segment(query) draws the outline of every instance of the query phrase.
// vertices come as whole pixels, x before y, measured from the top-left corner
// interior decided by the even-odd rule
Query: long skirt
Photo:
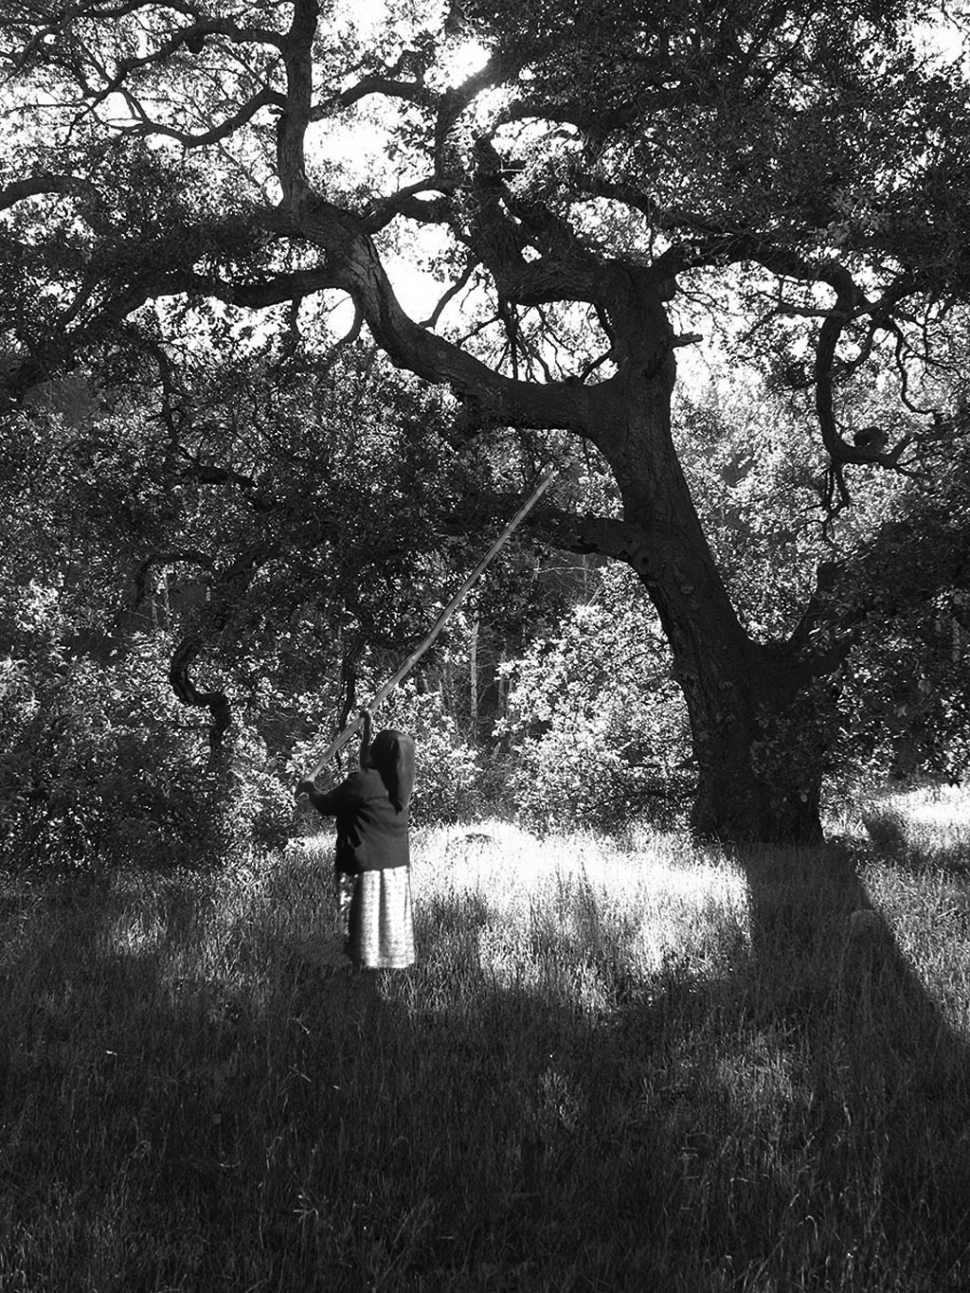
[[[363,871],[356,876],[350,907],[347,953],[352,962],[359,968],[374,969],[402,969],[411,966],[415,959],[410,877],[410,867],[398,867],[383,870]]]

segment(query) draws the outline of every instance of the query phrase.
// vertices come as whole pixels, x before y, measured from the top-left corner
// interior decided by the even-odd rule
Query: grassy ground
[[[496,1291],[586,1290],[942,1292],[970,1289],[970,845],[954,824],[964,805],[954,801],[934,820],[923,802],[884,799],[864,805],[853,846],[868,899],[837,865],[845,853],[725,858],[643,830],[616,841],[575,836],[537,840],[500,823],[418,834],[413,864],[420,965],[403,975],[354,975],[340,968],[330,931],[325,855],[312,845],[270,863],[213,879],[132,875],[73,884],[7,880],[0,895],[0,1291],[97,1290]],[[896,834],[862,848],[891,819]]]

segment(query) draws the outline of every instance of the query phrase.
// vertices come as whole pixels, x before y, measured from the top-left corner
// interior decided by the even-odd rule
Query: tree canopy
[[[871,469],[902,475],[927,468],[964,425],[964,356],[946,345],[970,290],[970,96],[965,66],[936,41],[942,19],[923,3],[576,3],[560,0],[353,7],[310,0],[90,0],[65,6],[15,0],[0,19],[5,148],[0,204],[0,338],[5,398],[12,417],[40,384],[80,366],[97,367],[104,385],[135,379],[153,384],[170,462],[258,493],[254,477],[234,460],[231,418],[210,416],[191,371],[200,352],[268,356],[260,399],[276,402],[287,371],[333,366],[331,313],[346,300],[349,341],[365,330],[392,364],[452,393],[450,442],[460,454],[496,430],[517,432],[505,475],[527,480],[573,436],[612,479],[596,510],[565,483],[543,513],[543,534],[567,548],[626,561],[656,607],[688,706],[700,783],[694,825],[719,836],[812,837],[818,832],[818,786],[829,734],[817,722],[812,689],[839,669],[851,639],[828,572],[782,635],[758,635],[740,621],[697,515],[673,432],[677,356],[713,343],[791,399],[798,426],[817,438],[825,469],[805,487],[835,524]],[[293,533],[293,548],[313,549],[314,537]]]

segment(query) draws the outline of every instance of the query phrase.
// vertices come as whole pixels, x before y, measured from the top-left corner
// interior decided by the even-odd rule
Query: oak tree
[[[346,298],[352,336],[364,328],[392,363],[455,395],[455,437],[470,445],[497,427],[523,433],[522,472],[542,456],[542,437],[574,436],[609,469],[616,491],[598,511],[570,508],[567,488],[544,510],[543,533],[561,546],[626,562],[642,581],[658,614],[688,706],[698,777],[694,827],[725,838],[816,839],[826,730],[816,692],[836,675],[849,643],[826,608],[831,569],[783,635],[759,639],[740,622],[701,525],[675,445],[672,405],[680,354],[717,335],[804,401],[803,430],[818,437],[828,460],[818,499],[829,520],[850,504],[856,468],[911,472],[924,440],[948,434],[952,409],[921,409],[914,397],[950,311],[970,293],[970,98],[964,74],[933,45],[929,11],[919,3],[817,0],[636,0],[469,0],[359,8],[318,0],[12,0],[0,22],[5,109],[0,278],[6,400],[14,407],[39,380],[90,357],[139,352],[162,384],[195,303],[265,316],[267,327],[299,329]],[[895,383],[898,417],[871,437],[845,421],[853,382],[867,381],[878,364]],[[440,285],[440,300],[424,306],[402,267],[411,261]]]

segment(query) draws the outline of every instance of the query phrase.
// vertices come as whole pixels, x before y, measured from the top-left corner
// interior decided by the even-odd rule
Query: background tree
[[[7,397],[16,404],[40,377],[71,366],[95,347],[142,355],[148,341],[169,359],[180,338],[172,317],[202,301],[262,313],[287,303],[294,332],[343,294],[391,362],[455,393],[460,407],[453,434],[471,443],[512,427],[523,434],[514,469],[528,476],[550,432],[576,436],[609,472],[614,488],[594,513],[567,483],[546,513],[545,532],[567,548],[626,561],[638,575],[658,614],[687,703],[698,775],[694,827],[729,838],[816,838],[823,759],[830,740],[815,691],[829,679],[831,692],[849,645],[820,588],[780,637],[741,624],[699,520],[672,432],[677,349],[697,343],[703,320],[804,399],[828,461],[819,498],[833,518],[848,505],[856,467],[904,473],[924,427],[938,438],[953,423],[950,407],[925,415],[912,399],[952,305],[966,296],[970,127],[966,79],[920,45],[918,5],[680,4],[466,3],[445,12],[389,6],[378,22],[311,0],[85,3],[61,12],[24,0],[3,19],[9,141],[3,202]],[[898,415],[876,439],[850,436],[845,391],[879,368],[895,373]],[[402,255],[429,260],[444,294],[423,324],[403,308]],[[479,53],[478,70],[462,77],[460,58]]]
[[[473,516],[458,506],[468,491],[468,467],[450,450],[433,393],[384,373],[375,352],[358,345],[332,355],[329,370],[281,361],[276,340],[231,333],[233,354],[196,319],[191,352],[164,367],[168,384],[162,399],[140,371],[80,371],[34,387],[22,410],[8,414],[0,489],[0,528],[5,556],[0,579],[0,779],[9,807],[3,830],[6,856],[26,861],[113,864],[135,856],[168,864],[278,842],[293,830],[292,780],[315,761],[335,726],[369,698],[433,623],[442,588],[455,585],[480,553],[483,532],[499,529],[510,507],[496,473],[493,509],[480,497]],[[450,713],[455,687],[441,688],[454,649],[446,636],[442,655],[427,662],[421,694],[410,689],[395,710],[401,722],[418,723],[427,762],[416,810],[419,818],[455,813],[478,766],[466,729]],[[494,569],[479,611],[504,627],[528,617],[536,583],[506,562]],[[467,681],[462,637],[458,678]]]

